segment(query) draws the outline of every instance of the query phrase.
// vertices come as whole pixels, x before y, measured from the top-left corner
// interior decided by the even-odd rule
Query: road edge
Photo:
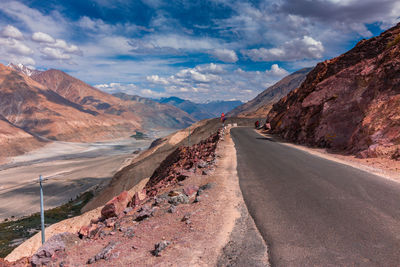
[[[235,198],[237,199],[236,208],[240,215],[235,221],[234,226],[225,245],[222,249],[217,262],[217,266],[270,266],[269,247],[261,234],[248,210],[244,200],[240,186],[238,173],[237,172],[237,152],[233,141],[230,134],[231,127],[228,130],[224,137],[225,139],[226,147],[229,151],[230,161],[232,165],[227,170],[231,176],[230,181],[235,188]]]

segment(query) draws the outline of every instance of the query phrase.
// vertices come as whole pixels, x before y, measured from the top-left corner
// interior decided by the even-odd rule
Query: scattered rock
[[[190,219],[191,213],[185,213],[185,214],[181,220],[183,222],[188,221]]]
[[[207,162],[206,162],[202,160],[200,160],[197,165],[198,168],[206,168],[208,166]]]
[[[146,205],[147,206],[144,206],[139,210],[137,215],[136,216],[135,220],[137,221],[141,221],[152,216],[153,216],[154,209]]]
[[[125,208],[123,212],[126,214],[130,213],[133,209],[132,207],[128,207],[126,208]]]
[[[127,228],[123,235],[124,237],[133,238],[135,235],[134,229],[132,227],[128,227],[130,228]]]
[[[196,195],[196,197],[194,201],[194,203],[197,203],[202,201],[202,197],[198,195]]]
[[[197,193],[197,192],[199,188],[198,186],[194,185],[189,185],[185,187],[184,187],[183,191],[185,195],[187,195],[189,197]]]
[[[93,257],[88,260],[87,263],[87,264],[91,264],[96,262],[102,259],[107,260],[108,260],[113,256],[112,251],[118,243],[119,242],[109,242],[109,244],[105,247],[97,254]]]
[[[180,204],[187,204],[189,203],[189,199],[185,194],[178,192],[178,194],[170,197],[168,202],[173,205],[178,206]]]
[[[171,243],[171,242],[165,240],[160,242],[156,244],[155,243],[155,248],[152,252],[154,256],[162,256],[160,255],[161,251],[165,250]]]
[[[175,205],[171,205],[168,210],[169,213],[175,213],[177,208]]]
[[[53,236],[42,245],[38,250],[32,257],[32,261],[31,261],[33,266],[39,266],[46,265],[51,262],[52,259],[57,252],[61,252],[65,251],[66,247],[73,245],[74,243],[80,239],[75,235],[71,233],[62,233]]]
[[[212,189],[215,185],[215,183],[207,183],[207,184],[200,186],[199,190],[203,190],[201,191]]]
[[[130,201],[129,195],[127,191],[123,191],[121,194],[116,197],[115,197],[106,204],[101,211],[101,215],[105,218],[115,217],[117,216],[124,211]]]
[[[395,160],[400,161],[400,150],[398,147],[395,152],[392,154],[391,158]]]

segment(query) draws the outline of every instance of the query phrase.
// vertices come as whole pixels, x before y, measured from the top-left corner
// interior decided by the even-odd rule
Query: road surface
[[[261,136],[250,128],[233,128],[231,132],[237,152],[238,172],[242,192],[250,213],[264,238],[270,247],[271,262],[273,266],[400,266],[400,184],[368,173],[352,167],[327,160],[282,144],[271,138]]]

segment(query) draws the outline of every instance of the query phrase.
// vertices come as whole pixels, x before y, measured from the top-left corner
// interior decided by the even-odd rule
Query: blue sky
[[[156,0],[116,1],[106,0],[36,0],[16,1],[2,0],[0,4],[0,61],[5,64],[9,62],[20,63],[40,69],[58,68],[107,92],[121,91],[153,98],[173,95],[199,102],[214,100],[240,99],[246,102],[289,73],[339,55],[353,47],[360,39],[374,36],[399,22],[400,2],[396,0],[274,0],[266,1],[188,0],[172,1]]]

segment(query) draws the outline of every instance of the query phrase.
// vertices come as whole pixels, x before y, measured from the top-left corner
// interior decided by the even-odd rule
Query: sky
[[[0,0],[0,62],[6,64],[10,62],[23,64],[41,70],[53,68],[62,70],[106,92],[122,92],[154,98],[176,96],[198,102],[218,100],[249,100],[288,74],[305,67],[311,67],[324,60],[340,55],[353,47],[359,40],[375,36],[399,22],[400,1],[396,0],[233,0],[113,0]]]

